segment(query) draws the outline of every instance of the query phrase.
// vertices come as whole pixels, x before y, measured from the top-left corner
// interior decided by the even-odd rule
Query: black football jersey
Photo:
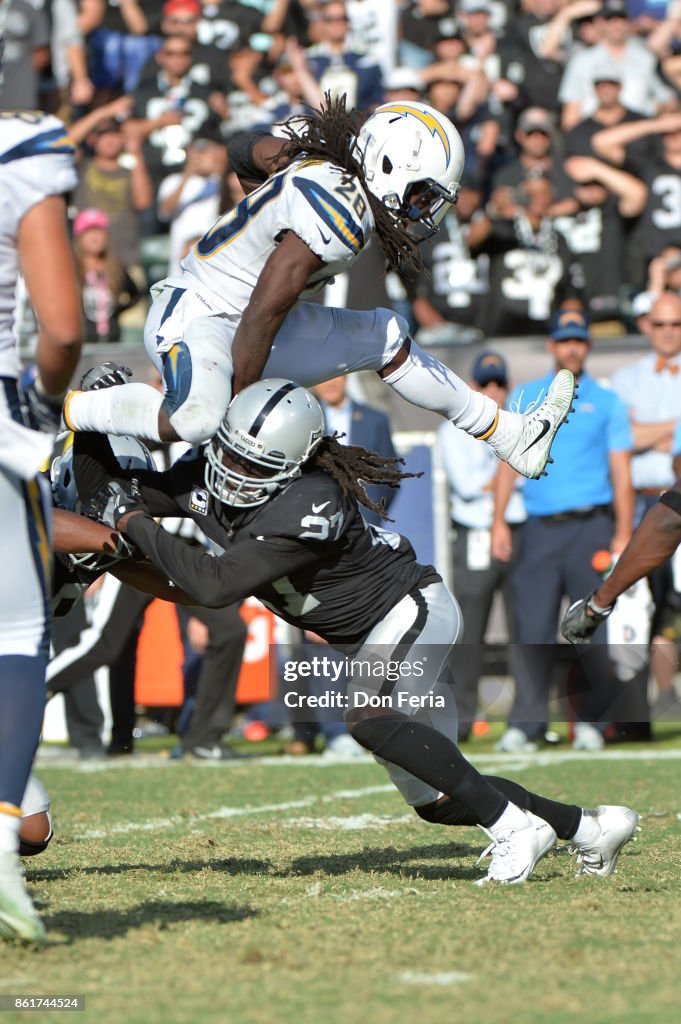
[[[418,564],[410,543],[398,534],[365,524],[356,503],[347,498],[333,477],[316,469],[293,481],[260,507],[240,510],[216,503],[204,485],[205,459],[202,449],[194,449],[164,473],[135,473],[149,514],[136,516],[129,520],[127,534],[161,572],[203,606],[220,607],[253,595],[288,623],[317,633],[332,644],[341,645],[351,653],[394,605],[413,589],[441,579],[432,567]],[[190,517],[223,553],[220,557],[166,532],[152,517],[165,515]]]

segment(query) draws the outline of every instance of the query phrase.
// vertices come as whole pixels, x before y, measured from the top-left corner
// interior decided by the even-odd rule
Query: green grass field
[[[379,767],[368,761],[324,765],[321,758],[298,760],[271,758],[213,766],[166,762],[151,754],[123,764],[46,765],[37,771],[52,793],[57,835],[47,852],[27,864],[28,885],[49,929],[52,944],[41,952],[0,946],[0,994],[78,994],[86,996],[86,1018],[119,1022],[354,1022],[512,1022],[668,1024],[678,1019],[681,970],[681,744],[672,739],[645,746],[626,745],[598,755],[578,755],[562,748],[542,754],[502,759],[478,741],[466,750],[481,770],[505,774],[551,796],[583,803],[628,803],[643,815],[638,841],[627,846],[611,879],[577,878],[567,852],[551,853],[526,885],[479,889],[472,884],[483,872],[475,863],[486,842],[479,830],[428,826],[410,813]],[[65,1015],[40,1012],[28,1018],[50,1021]],[[10,1010],[1,1021],[25,1020],[27,1016]]]

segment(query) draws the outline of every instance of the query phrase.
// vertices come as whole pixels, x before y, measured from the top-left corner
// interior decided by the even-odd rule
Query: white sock
[[[97,391],[73,393],[67,396],[65,418],[68,425],[78,430],[118,435],[128,434],[138,438],[160,442],[158,419],[164,396],[154,388],[142,383],[131,383]]]
[[[19,846],[19,832],[21,820],[21,816],[0,811],[0,853],[8,852],[17,853]]]
[[[509,802],[506,808],[498,820],[486,830],[495,838],[500,838],[502,834],[514,829],[518,829],[527,827],[529,823],[528,817],[523,810],[513,803]]]
[[[586,810],[583,809],[579,825],[575,833],[571,838],[571,842],[579,844],[588,844],[597,839],[600,834],[600,828],[594,811]]]
[[[491,435],[485,439],[499,458],[504,459],[511,453],[518,439],[522,425],[523,418],[521,414],[500,409],[496,427]]]
[[[483,434],[493,425],[497,414],[497,405],[491,398],[473,390],[465,382],[436,359],[423,351],[412,341],[409,355],[400,367],[384,379],[397,393],[413,404],[435,412],[453,421],[456,426],[475,436]]]

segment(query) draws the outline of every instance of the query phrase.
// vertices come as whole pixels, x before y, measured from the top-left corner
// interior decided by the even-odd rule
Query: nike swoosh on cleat
[[[522,454],[524,454],[528,451],[542,439],[548,432],[551,428],[551,423],[546,419],[542,419],[542,430],[528,446],[524,449]]]

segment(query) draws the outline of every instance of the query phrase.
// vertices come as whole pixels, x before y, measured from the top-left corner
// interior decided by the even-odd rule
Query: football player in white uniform
[[[474,436],[488,441],[497,454],[525,476],[538,477],[545,469],[554,435],[569,413],[576,383],[569,371],[560,371],[541,406],[526,416],[499,410],[492,400],[474,390],[410,339],[406,321],[387,308],[362,313],[299,301],[350,265],[375,233],[391,270],[407,271],[420,265],[416,232],[435,231],[448,206],[456,202],[465,153],[458,132],[445,116],[423,103],[383,104],[363,124],[327,96],[326,109],[289,124],[287,141],[277,140],[269,178],[256,149],[274,141],[269,137],[254,141],[246,160],[262,183],[209,230],[182,262],[182,273],[156,284],[145,331],[145,348],[165,380],[164,395],[143,384],[88,393],[71,392],[63,413],[70,429],[116,434],[125,433],[157,441],[184,440],[199,444],[214,435],[232,396],[262,376],[295,377],[301,384],[312,385],[351,371],[373,369],[408,401],[443,415]]]
[[[42,113],[0,112],[0,514],[3,526],[0,542],[0,847],[0,937],[41,944],[46,934],[26,891],[18,859],[21,806],[41,728],[45,702],[45,677],[48,652],[48,614],[51,570],[50,489],[38,471],[51,452],[53,437],[24,425],[18,393],[19,360],[13,330],[17,277],[22,272],[40,325],[36,358],[38,373],[23,397],[33,426],[57,425],[62,401],[79,356],[81,322],[79,292],[67,231],[63,193],[76,184],[72,145],[60,120]]]

